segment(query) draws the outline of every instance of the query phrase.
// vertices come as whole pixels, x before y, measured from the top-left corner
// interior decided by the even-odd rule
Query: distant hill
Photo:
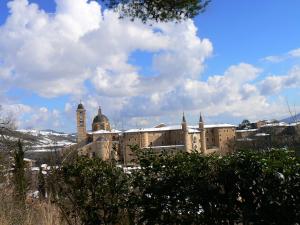
[[[281,122],[290,123],[299,122],[300,120],[300,113],[294,116],[289,117],[281,120]]]
[[[47,148],[53,146],[61,146],[61,147],[69,145],[76,143],[76,135],[74,134],[69,134],[52,130],[45,130],[25,129],[21,129],[16,131],[27,136],[31,136],[32,138],[36,140],[36,144],[34,144],[34,147],[38,149],[39,148],[44,149],[42,148]]]
[[[25,155],[26,158],[32,159],[37,161],[37,165],[41,165],[43,163],[47,163],[52,162],[53,156],[55,156],[55,159],[58,159],[57,155],[59,152],[67,147],[72,145],[76,143],[76,134],[71,134],[49,130],[24,129],[21,129],[13,131],[4,131],[3,136],[9,140],[16,141],[20,138],[26,144]]]

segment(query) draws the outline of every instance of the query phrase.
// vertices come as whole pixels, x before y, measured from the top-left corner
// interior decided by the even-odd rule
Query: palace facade
[[[131,129],[122,131],[116,130],[111,128],[109,120],[102,112],[100,107],[96,116],[95,116],[91,125],[92,130],[87,133],[86,122],[86,111],[81,103],[77,107],[76,115],[77,115],[77,143],[80,155],[86,155],[90,157],[101,157],[103,160],[116,159],[128,165],[135,160],[135,156],[130,147],[136,145],[141,149],[146,150],[152,149],[154,152],[167,151],[182,151],[189,152],[196,151],[205,154],[209,154],[215,152],[221,154],[225,154],[229,152],[232,144],[235,139],[235,132],[236,128],[234,125],[226,124],[205,125],[201,114],[198,124],[193,126],[188,125],[184,115],[183,115],[180,125],[168,126],[161,124],[152,128]]]

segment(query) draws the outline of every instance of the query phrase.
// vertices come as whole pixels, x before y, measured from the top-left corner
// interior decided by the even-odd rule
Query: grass
[[[29,202],[27,202],[25,206],[21,204],[13,198],[11,191],[8,189],[5,190],[1,189],[0,196],[1,201],[0,202],[0,224],[3,225],[67,225],[62,219],[59,209],[55,205],[51,204],[48,200],[42,201],[37,200]]]

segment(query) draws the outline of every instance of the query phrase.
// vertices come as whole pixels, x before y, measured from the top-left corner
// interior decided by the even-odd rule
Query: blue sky
[[[144,25],[139,22],[119,21],[113,12],[106,11],[101,13],[99,5],[82,0],[46,0],[14,0],[7,6],[8,1],[0,1],[0,88],[0,100],[9,113],[13,113],[21,128],[50,128],[71,132],[76,130],[74,125],[76,104],[82,100],[88,111],[89,124],[100,104],[116,128],[152,126],[159,122],[172,123],[179,123],[180,116],[184,110],[190,123],[196,123],[200,111],[204,112],[207,123],[237,123],[244,118],[255,120],[260,119],[283,118],[288,116],[287,102],[295,107],[295,111],[299,112],[300,58],[299,1],[247,0],[228,0],[225,4],[220,1],[212,0],[205,13],[201,14],[191,21],[187,21],[182,24],[162,24]]]

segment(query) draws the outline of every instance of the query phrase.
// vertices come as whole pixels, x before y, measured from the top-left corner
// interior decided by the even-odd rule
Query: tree
[[[13,169],[13,185],[14,195],[18,203],[25,203],[26,194],[28,185],[28,181],[26,173],[26,166],[24,161],[24,157],[26,149],[35,143],[32,137],[28,137],[17,131],[12,116],[6,116],[2,113],[3,111],[0,105],[0,159],[3,159],[0,162],[0,167],[4,171],[3,175],[7,177],[11,168]]]
[[[13,172],[14,178],[15,195],[17,199],[18,200],[19,200],[21,204],[24,203],[25,203],[26,194],[27,190],[27,181],[25,173],[25,169],[24,155],[25,151],[24,150],[23,145],[20,139],[19,139],[17,143],[17,148],[14,152],[14,168]]]
[[[113,163],[100,160],[102,159],[96,158],[90,159],[86,157],[79,157],[72,163],[64,165],[50,176],[54,177],[55,183],[52,184],[55,192],[54,199],[61,209],[62,213],[70,224],[74,224],[79,220],[84,225],[115,224],[122,224],[122,222],[126,216],[126,204],[128,200],[129,186],[129,178],[124,172]]]
[[[295,156],[295,152],[282,149],[266,152],[244,151],[223,157],[213,156],[204,156],[198,153],[178,153],[174,155],[163,154],[159,155],[148,153],[139,157],[141,168],[134,173],[133,190],[131,200],[132,208],[136,209],[135,213],[138,224],[222,224],[226,225],[241,224],[245,225],[254,224],[294,224],[300,220],[300,200],[299,196],[300,178],[300,161]]]
[[[7,179],[2,179],[6,177],[7,177],[7,173],[10,168],[10,162],[9,157],[13,155],[9,154],[12,152],[11,150],[16,147],[16,141],[11,139],[9,136],[14,128],[14,124],[12,119],[8,116],[4,115],[1,105],[0,106],[0,182],[5,180]]]
[[[185,19],[194,17],[205,10],[210,1],[211,0],[148,0],[101,0],[107,7],[115,10],[119,12],[121,18],[128,17],[133,20],[137,18],[142,20],[143,22],[147,22],[148,20],[152,20],[157,22],[180,21]]]
[[[38,178],[38,185],[39,197],[41,200],[45,198],[46,196],[46,183],[44,175],[42,169],[42,168],[41,166],[39,171]]]
[[[251,124],[249,120],[248,119],[244,119],[241,123],[241,125],[240,123],[238,129],[250,129],[251,128]]]

